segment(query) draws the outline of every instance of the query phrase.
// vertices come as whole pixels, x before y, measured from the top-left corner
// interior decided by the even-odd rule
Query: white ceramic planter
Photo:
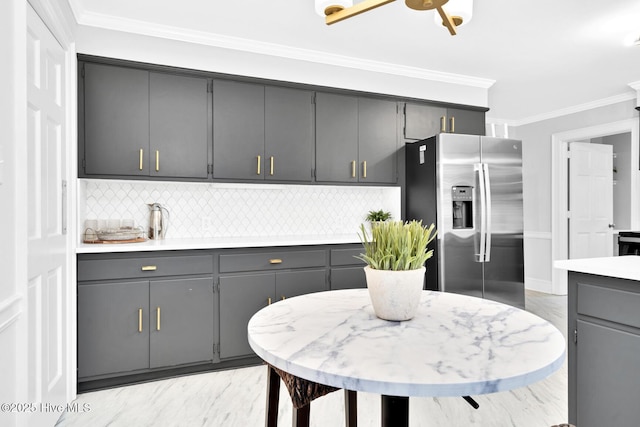
[[[417,309],[424,283],[425,267],[419,269],[403,271],[375,270],[368,266],[364,268],[366,277],[367,285],[375,314],[382,319],[396,321],[401,321],[408,320],[414,317]]]

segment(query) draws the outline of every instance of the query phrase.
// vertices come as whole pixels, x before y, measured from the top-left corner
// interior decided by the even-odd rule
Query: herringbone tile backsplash
[[[374,187],[295,185],[192,183],[106,180],[86,180],[82,179],[79,188],[79,212],[80,234],[85,219],[133,219],[136,225],[148,228],[148,203],[158,202],[169,210],[170,216],[167,238],[278,236],[338,235],[356,233],[368,211],[381,209],[391,211],[395,219],[400,219],[400,187]]]

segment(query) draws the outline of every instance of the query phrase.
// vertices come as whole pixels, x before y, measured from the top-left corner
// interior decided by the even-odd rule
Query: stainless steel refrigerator
[[[517,140],[458,134],[440,134],[433,137],[406,145],[406,173],[405,216],[407,220],[420,219],[426,224],[435,223],[438,231],[437,241],[433,241],[434,257],[427,261],[426,288],[481,297],[524,308],[523,213],[522,178],[522,143]]]

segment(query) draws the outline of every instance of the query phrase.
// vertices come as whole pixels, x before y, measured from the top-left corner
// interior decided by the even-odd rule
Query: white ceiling
[[[326,26],[323,19],[314,13],[314,0],[179,0],[68,0],[80,24],[91,24],[105,18],[134,20],[141,29],[146,23],[253,41],[258,46],[269,44],[340,55],[361,60],[363,65],[369,61],[495,80],[489,91],[489,117],[517,123],[552,112],[619,96],[631,96],[635,93],[628,84],[640,81],[640,46],[625,46],[622,42],[632,34],[640,35],[640,0],[562,0],[519,1],[515,0],[475,0],[473,20],[453,37],[442,27],[435,24],[431,11],[421,12],[411,10],[400,0],[331,26]]]

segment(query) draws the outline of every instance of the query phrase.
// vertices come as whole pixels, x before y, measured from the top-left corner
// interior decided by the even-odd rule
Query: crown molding
[[[157,24],[84,11],[78,0],[69,0],[79,25],[87,26],[185,42],[284,58],[370,71],[419,79],[473,87],[484,89],[488,89],[494,84],[495,80],[465,75],[450,73],[357,58],[341,55],[242,38]]]
[[[605,106],[611,105],[636,99],[636,94],[629,92],[585,103],[532,116],[521,119],[517,119],[513,120],[487,117],[487,122],[515,127],[521,126],[542,121],[560,117]]]

